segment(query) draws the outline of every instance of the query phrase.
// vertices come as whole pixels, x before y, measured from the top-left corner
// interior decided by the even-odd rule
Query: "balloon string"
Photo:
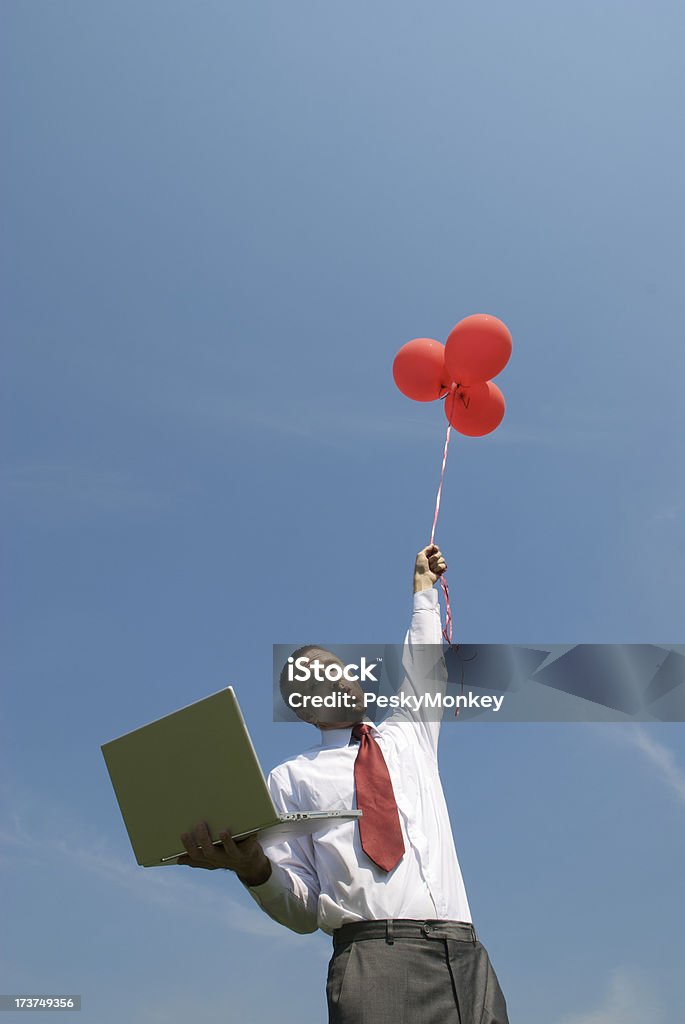
[[[439,511],[449,443],[451,431],[451,424],[448,422],[445,440],[442,463],[440,480],[436,499],[435,510],[430,539],[430,545],[434,545],[434,539]],[[448,588],[444,573],[438,578],[444,594],[446,610],[445,617],[445,625],[442,630],[442,634],[449,646],[452,646],[452,619]]]
[[[445,624],[442,630],[442,635],[449,647],[459,648],[459,644],[453,644],[452,638],[453,634],[453,623],[449,595],[449,591],[445,572],[438,578],[444,594],[445,606]],[[440,480],[436,498],[435,510],[430,539],[430,545],[433,545],[440,505],[441,494],[444,478],[451,429],[451,423],[448,422],[445,440],[442,463]],[[461,673],[461,692],[463,695],[464,683],[464,666],[462,662]],[[458,705],[454,717],[459,717],[460,709]]]
[[[449,442],[451,429],[451,424],[448,423],[445,441],[442,464],[441,475],[436,500],[435,510],[431,534],[429,545],[433,545],[434,541],[435,530],[439,513],[441,494],[443,483]]]

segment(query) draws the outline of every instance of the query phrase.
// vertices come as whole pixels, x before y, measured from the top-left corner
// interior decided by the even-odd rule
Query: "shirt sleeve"
[[[437,759],[438,744],[441,720],[442,705],[447,679],[447,674],[442,645],[442,630],[437,589],[431,588],[414,593],[411,622],[404,641],[402,656],[403,681],[398,694],[418,698],[404,707],[400,706],[383,724],[385,728],[396,724],[413,723],[417,741],[429,756]]]
[[[273,919],[291,930],[302,934],[316,931],[318,927],[317,911],[320,888],[315,868],[312,840],[309,835],[272,845],[264,845],[264,851],[272,866],[272,874],[266,882],[246,889],[265,913]],[[298,810],[287,776],[275,769],[268,775],[267,784],[278,813],[290,813]]]

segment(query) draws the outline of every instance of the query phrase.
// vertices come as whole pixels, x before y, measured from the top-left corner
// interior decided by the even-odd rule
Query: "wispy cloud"
[[[609,981],[606,994],[598,1007],[565,1016],[557,1021],[556,1024],[643,1024],[647,1021],[651,1024],[661,1024],[666,1019],[650,986],[642,978],[638,979],[633,971],[621,967],[613,973]]]
[[[624,729],[623,738],[641,752],[653,767],[664,784],[677,798],[681,803],[685,804],[685,770],[679,765],[673,752],[670,748],[657,740],[641,724],[634,727]]]
[[[103,468],[54,463],[26,463],[8,468],[2,478],[2,486],[7,500],[49,516],[52,520],[56,516],[77,514],[83,516],[108,512],[118,515],[143,512],[157,508],[161,498],[148,484],[137,481],[120,472]]]
[[[74,868],[98,877],[106,884],[133,895],[138,906],[142,903],[165,908],[186,915],[191,913],[220,928],[282,941],[296,940],[296,936],[264,915],[259,907],[243,906],[228,895],[231,882],[238,884],[235,879],[227,878],[225,872],[211,872],[217,879],[218,891],[207,889],[192,878],[191,873],[201,870],[169,865],[155,869],[142,867],[113,853],[106,840],[62,809],[58,812],[53,806],[47,820],[44,808],[38,814],[37,801],[29,794],[23,793],[21,801],[22,815],[12,810],[3,812],[4,827],[0,829],[0,854],[5,870],[9,871],[15,866],[40,868],[41,872],[54,872],[57,865]],[[30,820],[41,821],[40,842],[26,823]]]
[[[672,505],[666,505],[654,511],[649,522],[658,523],[662,523],[666,521],[674,521],[682,515],[682,509],[680,506],[671,504]]]
[[[669,723],[654,723],[647,726],[640,723],[627,722],[621,724],[620,729],[607,729],[603,724],[589,723],[587,727],[597,732],[603,742],[609,741],[629,746],[637,750],[653,769],[655,776],[668,791],[681,803],[685,804],[685,769],[679,763],[672,749],[655,737],[655,731],[671,728]]]
[[[372,406],[360,405],[358,398],[347,400],[340,398],[335,402],[321,398],[287,394],[269,402],[267,406],[253,398],[249,400],[218,400],[205,396],[200,400],[181,396],[173,407],[175,411],[198,421],[203,421],[218,429],[239,425],[308,439],[327,446],[339,445],[342,439],[361,440],[371,438],[375,440],[425,438],[433,436],[443,430],[444,419],[430,417],[418,423],[409,415],[378,413]]]
[[[193,396],[185,392],[172,395],[166,392],[161,400],[163,409],[218,430],[242,428],[270,431],[302,438],[324,447],[345,448],[368,441],[391,444],[433,441],[439,445],[447,427],[442,401],[421,404],[421,408],[407,399],[388,405],[378,401],[376,395],[361,391],[338,394],[334,401],[325,387],[318,394],[282,392],[269,393],[268,402],[261,396],[242,397],[206,394]],[[504,428],[488,435],[487,443],[506,445],[530,443],[552,444],[548,430],[542,431],[507,420]],[[452,432],[460,443],[472,444],[474,440]]]

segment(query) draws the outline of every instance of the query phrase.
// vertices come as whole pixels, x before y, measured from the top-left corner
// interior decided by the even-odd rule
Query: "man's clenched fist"
[[[414,574],[414,593],[430,588],[447,569],[446,563],[437,545],[430,545],[417,553]]]

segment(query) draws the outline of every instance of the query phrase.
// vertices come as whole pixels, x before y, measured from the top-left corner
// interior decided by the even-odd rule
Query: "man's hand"
[[[254,886],[266,882],[271,874],[271,864],[254,835],[236,843],[228,830],[218,833],[223,845],[214,847],[209,827],[204,821],[197,824],[191,833],[182,833],[180,838],[188,854],[180,855],[176,863],[210,870],[221,868],[234,871],[245,885]]]
[[[430,545],[417,553],[414,574],[414,594],[425,589],[430,589],[437,580],[446,570],[447,566],[437,545]]]

